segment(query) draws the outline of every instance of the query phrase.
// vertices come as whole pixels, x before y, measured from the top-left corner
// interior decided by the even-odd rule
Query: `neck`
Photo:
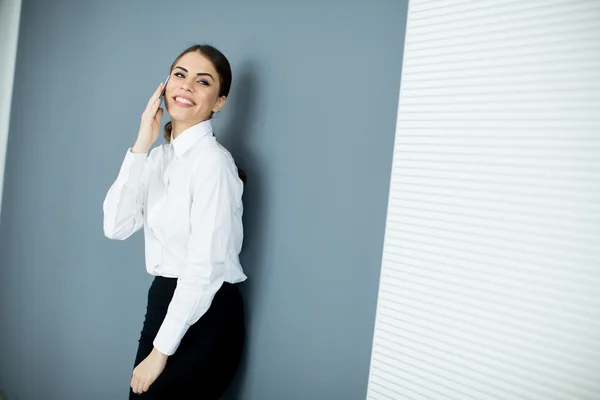
[[[173,140],[176,138],[183,132],[189,128],[200,123],[204,122],[205,121],[197,122],[181,121],[175,120],[171,120],[172,124],[171,139]]]
[[[171,138],[172,140],[176,138],[184,131],[194,125],[194,123],[191,123],[186,121],[182,121],[172,120],[172,125]]]

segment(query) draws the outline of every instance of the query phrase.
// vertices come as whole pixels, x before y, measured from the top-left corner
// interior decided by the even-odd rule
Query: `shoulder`
[[[211,143],[203,147],[202,151],[194,154],[194,159],[192,171],[193,181],[197,183],[200,182],[204,183],[209,182],[227,182],[229,187],[234,187],[243,190],[243,183],[239,177],[238,169],[230,152],[213,138],[210,138]]]
[[[201,166],[205,168],[207,167],[220,168],[231,168],[236,166],[233,158],[229,151],[224,147],[213,137],[210,137],[200,151],[194,154],[194,163],[196,167]]]
[[[226,173],[233,173],[236,168],[234,161],[229,152],[214,148],[216,149],[207,149],[197,156],[194,162],[194,173],[205,174],[203,173],[216,175]]]

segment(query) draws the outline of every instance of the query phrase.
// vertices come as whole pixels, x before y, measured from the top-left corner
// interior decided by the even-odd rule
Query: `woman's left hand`
[[[155,347],[152,351],[133,371],[131,383],[131,387],[134,393],[139,394],[146,392],[163,371],[167,363],[168,356],[159,352]]]

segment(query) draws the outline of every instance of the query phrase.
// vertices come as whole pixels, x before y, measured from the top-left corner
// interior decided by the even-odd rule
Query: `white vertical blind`
[[[411,0],[409,8],[382,269],[367,399],[532,399],[600,399],[600,0]]]
[[[15,66],[16,61],[17,45],[21,6],[21,0],[0,0],[0,105],[0,215],[3,195],[4,172],[8,135]]]

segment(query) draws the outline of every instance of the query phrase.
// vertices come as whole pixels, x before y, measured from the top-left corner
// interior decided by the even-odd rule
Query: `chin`
[[[169,112],[171,118],[175,120],[186,121],[194,120],[196,116],[195,113],[190,110],[186,110],[176,109],[174,106],[173,112]]]
[[[186,109],[171,105],[167,110],[172,120],[190,123],[194,122],[197,123],[201,122],[209,118],[210,114],[204,115],[196,109],[192,108]]]

